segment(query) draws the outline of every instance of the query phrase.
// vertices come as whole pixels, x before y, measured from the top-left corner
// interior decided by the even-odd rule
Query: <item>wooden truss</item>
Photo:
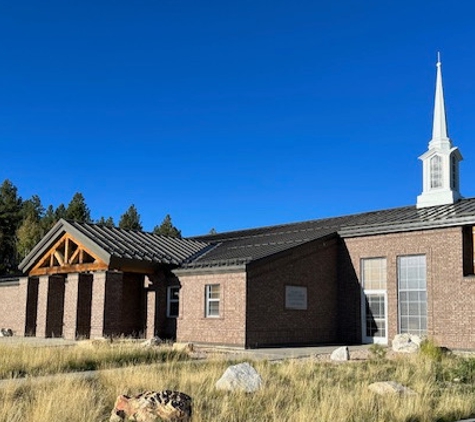
[[[29,275],[40,275],[64,273],[80,272],[104,270],[108,269],[108,265],[94,254],[66,233],[52,246],[31,270]]]

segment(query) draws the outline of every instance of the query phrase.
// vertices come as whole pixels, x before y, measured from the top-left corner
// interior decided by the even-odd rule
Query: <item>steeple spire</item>
[[[452,142],[448,136],[442,80],[440,53],[438,53],[437,62],[436,88],[434,109],[432,138],[429,143],[428,149],[423,155],[419,157],[423,163],[423,191],[417,198],[417,208],[440,205],[453,204],[462,198],[459,189],[459,162],[463,159],[457,147],[453,147]]]
[[[432,140],[431,142],[450,141],[448,137],[444,98],[443,90],[442,77],[440,56],[440,52],[438,52],[438,59],[436,64],[437,68],[436,87],[434,110],[433,123]]]

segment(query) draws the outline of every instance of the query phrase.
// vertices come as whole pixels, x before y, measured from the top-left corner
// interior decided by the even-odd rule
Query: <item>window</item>
[[[426,259],[425,255],[416,255],[414,256],[408,256],[398,257],[398,271],[399,311],[399,332],[420,335],[426,334],[427,328],[427,303],[426,280]]]
[[[433,188],[441,188],[443,184],[442,183],[442,159],[440,156],[436,155],[430,159],[430,187]]]
[[[451,185],[454,190],[458,189],[457,167],[457,161],[455,157],[456,156],[452,156],[451,161],[451,179],[452,184]]]
[[[464,276],[474,275],[475,271],[474,272],[475,266],[474,243],[475,231],[473,226],[464,226],[463,229],[463,268]]]
[[[215,284],[213,285],[206,285],[205,296],[206,294],[206,307],[205,311],[206,317],[220,317],[220,284]]]
[[[180,288],[177,286],[171,286],[167,288],[167,317],[171,318],[175,318],[179,316],[179,292]]]
[[[363,291],[362,298],[363,338],[363,342],[387,343],[387,337],[387,265],[386,258],[368,258],[361,260],[361,276]]]

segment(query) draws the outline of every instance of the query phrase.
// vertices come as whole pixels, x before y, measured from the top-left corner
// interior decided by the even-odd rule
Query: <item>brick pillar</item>
[[[29,281],[28,277],[21,277],[19,281],[18,292],[18,298],[17,307],[18,311],[16,315],[17,326],[12,328],[17,335],[24,336],[26,332],[27,309],[28,289],[28,285]]]
[[[39,276],[38,295],[37,320],[36,336],[42,338],[46,337],[47,313],[48,296],[49,284],[49,276]]]
[[[80,277],[80,273],[72,273],[68,275],[65,284],[64,314],[64,323],[63,334],[65,339],[75,340],[77,335],[78,297],[78,293]]]
[[[106,276],[107,272],[95,272],[93,275],[92,296],[91,307],[91,325],[90,338],[102,338],[104,335],[104,316],[105,306],[106,284]]]
[[[112,272],[106,271],[104,272],[98,272],[94,273],[92,291],[91,314],[91,329],[90,338],[98,338],[108,336],[119,335],[121,330],[121,314],[122,294],[123,272]]]
[[[151,283],[145,283],[149,285],[145,288],[147,288],[146,293],[146,307],[145,305],[146,316],[145,321],[146,319],[145,335],[147,339],[154,337],[155,333],[156,309],[156,291],[150,288]]]

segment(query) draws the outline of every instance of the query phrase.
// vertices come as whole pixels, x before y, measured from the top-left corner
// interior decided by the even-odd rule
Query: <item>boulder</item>
[[[402,395],[414,395],[416,394],[413,390],[398,383],[393,381],[384,381],[382,382],[376,382],[369,385],[368,388],[375,393],[381,395],[395,394]]]
[[[172,348],[174,351],[190,353],[193,352],[194,348],[194,347],[193,343],[178,343],[178,342],[173,344]]]
[[[191,397],[179,391],[164,390],[159,392],[149,391],[131,397],[124,395],[118,396],[113,409],[111,413],[110,422],[116,422],[132,420],[139,422],[155,422],[162,421],[185,422],[191,421],[192,411],[192,401]]]
[[[350,359],[350,355],[349,350],[347,346],[343,346],[336,349],[331,353],[330,359],[333,361],[349,361]]]
[[[13,332],[9,327],[8,329],[2,328],[0,331],[2,337],[9,337],[13,336]]]
[[[216,383],[216,388],[220,390],[235,391],[243,391],[249,393],[255,392],[261,388],[262,380],[260,376],[254,368],[249,363],[245,362],[240,364],[228,367],[220,379]]]
[[[395,336],[392,342],[392,347],[393,351],[401,353],[414,353],[418,351],[420,347],[421,341],[422,343],[422,338],[416,335],[405,333],[407,334],[399,334]]]
[[[157,336],[148,339],[141,343],[142,347],[153,347],[161,345],[164,342]]]

